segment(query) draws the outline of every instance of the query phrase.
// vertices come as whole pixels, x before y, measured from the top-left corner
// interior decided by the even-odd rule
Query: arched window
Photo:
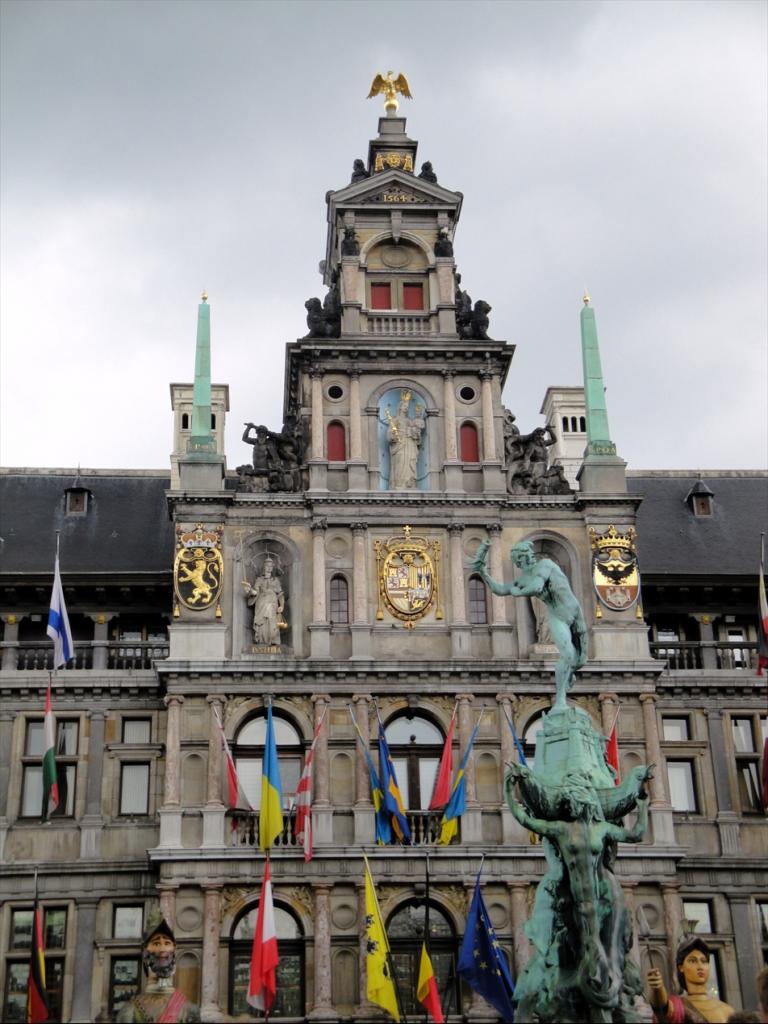
[[[569,432],[569,421],[567,416],[562,416],[562,428],[563,432]]]
[[[216,417],[215,413],[211,413],[211,429],[214,430],[216,429]]]
[[[582,432],[586,432],[586,420],[584,416],[579,417],[580,431]]]
[[[460,457],[463,462],[476,463],[480,461],[479,450],[478,434],[476,426],[470,422],[464,422],[460,428]]]
[[[471,624],[485,624],[488,620],[486,586],[482,579],[477,575],[471,575],[468,581],[468,608],[469,620]]]
[[[330,622],[333,624],[347,624],[349,620],[348,595],[348,584],[346,578],[342,575],[338,574],[331,577],[329,590],[330,602]]]
[[[402,715],[389,722],[385,729],[386,736],[405,807],[410,810],[427,810],[431,799],[444,742],[444,736],[438,727],[425,717]]]
[[[181,419],[181,427],[183,431],[189,429],[189,413],[183,413]]]
[[[274,908],[278,945],[279,964],[277,970],[277,990],[276,999],[270,1012],[270,1018],[288,1017],[301,1018],[305,1017],[305,942],[301,926],[292,912],[276,903]],[[257,920],[258,902],[242,912],[235,922],[230,938],[230,956],[229,1015],[236,1016],[241,1014],[254,1015],[246,999],[248,990],[253,936]]]
[[[339,462],[346,461],[346,446],[345,429],[343,424],[337,421],[334,421],[328,424],[327,431],[327,455],[328,461],[334,461]]]
[[[257,811],[260,807],[263,753],[266,730],[266,715],[251,718],[238,730],[233,747],[233,755],[236,765],[239,781],[252,807]],[[303,765],[303,744],[299,733],[291,723],[273,712],[273,722],[277,749],[283,799],[283,807],[286,811],[291,805],[298,783]]]
[[[577,432],[578,430],[578,426],[577,419],[574,415],[571,418],[571,431],[573,432]]]
[[[397,909],[390,917],[387,926],[387,931],[404,1011],[408,1017],[417,1017],[423,1013],[423,1007],[415,1001],[419,971],[420,955],[425,929],[425,905],[412,900]],[[430,955],[444,1014],[461,1014],[461,997],[457,971],[458,942],[454,928],[442,908],[430,900],[429,917],[429,935]]]
[[[523,749],[529,769],[534,767],[536,740],[543,723],[542,715],[543,711],[535,716],[528,722],[523,731],[522,739]]]

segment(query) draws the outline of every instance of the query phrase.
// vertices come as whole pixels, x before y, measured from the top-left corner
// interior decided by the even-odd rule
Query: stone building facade
[[[221,448],[228,394],[198,373],[194,386],[174,385],[173,473],[4,470],[0,607],[3,623],[0,722],[0,983],[4,1020],[22,1019],[34,869],[39,871],[51,992],[62,1021],[106,1020],[138,984],[141,923],[150,904],[158,900],[179,941],[178,982],[211,1020],[244,1015],[248,957],[264,859],[258,850],[258,811],[233,813],[224,806],[219,715],[249,796],[257,804],[266,707],[274,713],[287,812],[317,723],[325,716],[314,759],[314,858],[305,863],[288,812],[271,861],[281,958],[278,1017],[330,1021],[379,1013],[366,1003],[362,853],[371,861],[407,1001],[413,997],[427,851],[430,855],[432,949],[447,1012],[494,1019],[488,1005],[457,982],[453,967],[482,853],[486,902],[515,976],[530,956],[523,928],[545,860],[501,799],[504,765],[515,758],[509,717],[532,758],[541,714],[552,705],[554,650],[533,603],[491,595],[470,567],[481,542],[488,541],[490,574],[511,581],[508,548],[525,539],[565,570],[589,623],[589,658],[571,695],[607,735],[617,715],[622,771],[652,761],[651,827],[645,843],[620,851],[618,869],[634,919],[637,958],[668,973],[685,920],[694,921],[714,947],[720,995],[736,1006],[755,1007],[754,975],[768,952],[767,824],[755,797],[757,762],[768,723],[765,679],[755,675],[756,558],[750,553],[768,481],[766,474],[630,474],[613,450],[593,451],[583,460],[575,490],[539,487],[545,465],[518,473],[523,492],[509,484],[520,452],[501,398],[514,346],[489,337],[486,303],[472,303],[458,282],[453,243],[463,197],[415,170],[417,147],[398,116],[387,116],[351,184],[329,194],[324,299],[307,302],[309,334],[286,346],[284,428],[250,433],[249,463],[227,473]],[[76,660],[53,681],[60,761],[68,782],[62,813],[40,823],[40,728],[51,646],[44,634],[56,529],[60,531],[65,592],[76,641]],[[406,798],[413,847],[376,846],[369,777],[351,716],[375,758],[381,717]],[[635,527],[644,585],[639,602],[621,610],[600,603],[593,588],[590,528],[602,535],[612,526],[624,537]],[[481,715],[457,842],[436,846],[439,816],[428,809],[435,768],[457,702],[456,765]],[[589,411],[578,388],[552,388],[544,401],[555,425],[567,413],[586,443]],[[574,459],[571,438],[554,455]]]

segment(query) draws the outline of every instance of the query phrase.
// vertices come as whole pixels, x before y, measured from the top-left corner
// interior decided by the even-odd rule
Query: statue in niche
[[[359,158],[354,160],[352,173],[350,181],[351,184],[367,179],[369,175],[367,171],[363,160]]]
[[[418,178],[437,185],[438,180],[432,164],[430,161],[426,161],[421,165],[421,169]]]
[[[389,490],[415,489],[417,485],[417,464],[426,424],[423,414],[423,406],[417,404],[414,416],[410,416],[408,411],[412,396],[411,391],[405,390],[401,392],[397,413],[394,417],[386,410],[387,422],[387,438],[390,455]]]
[[[253,608],[252,632],[255,646],[280,647],[280,631],[287,628],[283,613],[285,608],[285,595],[279,579],[274,575],[275,561],[268,555],[264,561],[261,575],[255,578],[253,584],[244,579],[243,584],[246,591],[248,605]]]
[[[535,625],[535,631],[536,643],[543,646],[554,646],[554,644],[549,624],[549,618],[547,609],[543,602],[535,597],[531,597],[530,603]]]
[[[711,949],[699,936],[688,935],[678,947],[675,958],[677,978],[682,995],[674,995],[667,992],[659,969],[652,969],[646,974],[649,990],[649,1001],[654,1011],[655,1019],[666,1024],[725,1024],[734,1011],[731,1006],[709,995],[708,990],[711,956]]]
[[[341,242],[341,252],[342,256],[359,256],[360,252],[360,248],[354,227],[344,227],[344,236]]]
[[[132,1024],[140,1022],[176,1024],[194,1024],[201,1021],[200,1008],[189,1001],[185,995],[172,984],[176,963],[176,940],[173,932],[160,913],[149,914],[147,927],[142,942],[142,968],[148,979],[145,992],[136,996],[120,1008],[115,1018],[116,1024]]]
[[[447,228],[440,228],[438,234],[434,247],[434,253],[436,257],[454,257],[454,251],[453,244]]]

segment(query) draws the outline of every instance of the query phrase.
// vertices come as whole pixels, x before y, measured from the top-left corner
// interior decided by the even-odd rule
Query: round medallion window
[[[476,398],[476,391],[471,385],[464,385],[459,390],[459,396],[463,401],[470,402]]]
[[[338,400],[342,398],[344,394],[344,389],[338,384],[333,384],[328,387],[327,392],[328,397],[333,400]]]
[[[383,264],[387,267],[393,269],[402,269],[408,266],[411,262],[413,253],[408,246],[400,245],[389,245],[381,248],[381,259]]]

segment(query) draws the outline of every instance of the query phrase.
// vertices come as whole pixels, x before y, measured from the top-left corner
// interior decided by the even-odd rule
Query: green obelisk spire
[[[215,438],[211,428],[211,363],[210,340],[210,308],[207,302],[207,294],[203,292],[201,302],[198,306],[198,312],[191,434],[187,444],[187,460],[204,462],[209,461],[218,461]]]
[[[587,443],[586,455],[616,455],[616,446],[610,439],[605,393],[601,364],[594,309],[590,305],[590,296],[585,292],[581,314],[581,334],[584,386],[586,409]]]

